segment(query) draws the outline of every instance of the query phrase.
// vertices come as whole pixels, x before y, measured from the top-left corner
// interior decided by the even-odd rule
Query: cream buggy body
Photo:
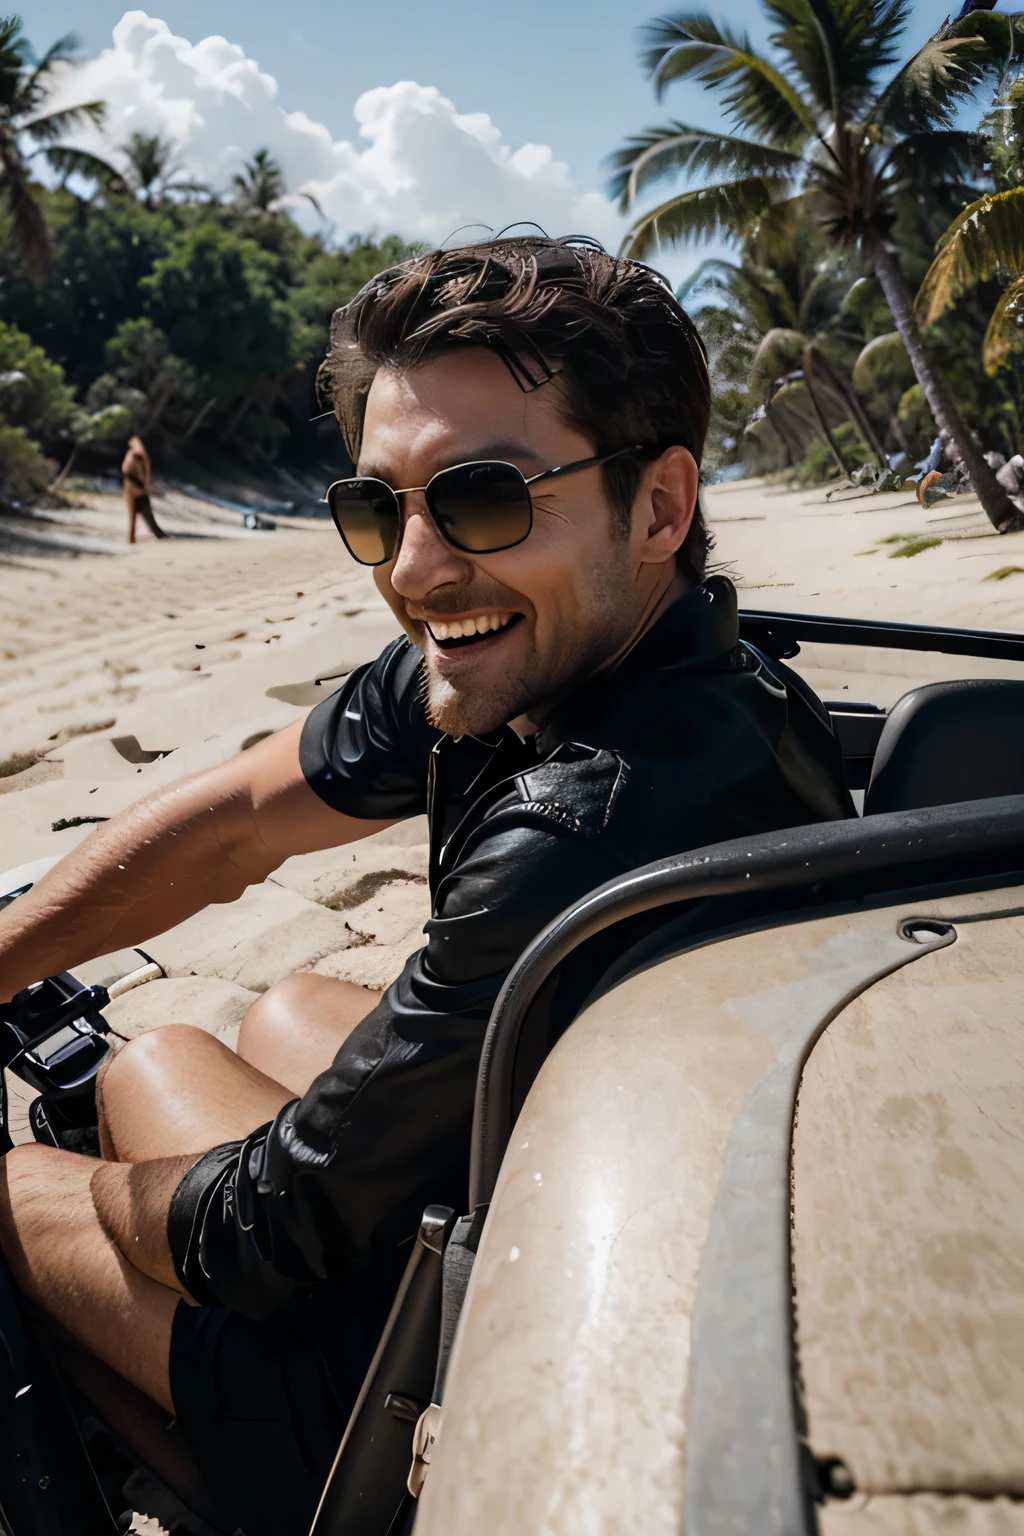
[[[795,657],[802,641],[957,656],[962,678],[914,689],[888,712],[870,705],[828,704],[863,817],[704,847],[632,872],[562,914],[516,963],[491,1018],[479,1071],[466,1211],[429,1207],[380,1346],[347,1429],[314,1526],[315,1536],[619,1536],[812,1536],[1024,1536],[1024,800],[1024,681],[969,675],[1024,660],[1024,636],[747,612],[742,635],[769,657]],[[109,1491],[84,1498],[93,1471],[65,1417],[23,1428],[32,1476],[44,1463],[90,1516],[45,1524],[40,1494],[4,1451],[18,1422],[17,1370],[1,1359],[0,1506],[9,1536],[109,1531]],[[593,988],[571,1026],[552,1044],[548,1009],[561,967],[587,953]]]

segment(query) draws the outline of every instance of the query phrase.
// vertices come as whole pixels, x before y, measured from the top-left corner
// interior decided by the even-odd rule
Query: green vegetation
[[[40,439],[53,441],[68,425],[74,409],[73,395],[65,383],[63,370],[23,333],[13,326],[0,322],[0,498],[13,503],[32,497],[48,484],[56,467],[39,446]]]
[[[357,238],[332,249],[325,234],[304,234],[287,210],[314,200],[289,194],[281,169],[265,149],[256,149],[230,187],[208,188],[188,179],[170,141],[137,132],[124,144],[110,144],[109,160],[61,147],[60,139],[84,121],[102,125],[103,103],[93,102],[47,116],[45,108],[53,68],[73,54],[73,42],[65,38],[36,63],[17,17],[0,20],[0,500],[20,502],[76,467],[102,469],[119,464],[129,432],[141,432],[158,465],[186,460],[230,480],[248,474],[263,484],[272,476],[314,485],[346,468],[340,440],[328,421],[317,422],[316,372],[326,350],[330,316],[375,274],[410,253],[395,236],[378,241]],[[32,178],[35,153],[50,166],[49,187]]]
[[[1005,69],[990,113],[983,124],[994,191],[984,195],[958,215],[938,241],[939,252],[926,275],[914,305],[924,327],[932,326],[970,291],[980,285],[1006,282],[992,311],[983,342],[983,362],[989,377],[1006,368],[1019,367],[1024,345],[1024,75],[1010,67]]]
[[[929,549],[937,547],[943,543],[942,537],[935,535],[911,534],[894,534],[879,540],[880,544],[898,546],[890,551],[889,559],[911,558]]]
[[[13,234],[28,272],[36,279],[45,271],[49,255],[49,235],[32,175],[32,161],[38,156],[63,177],[75,173],[106,178],[112,169],[100,158],[60,144],[61,138],[84,122],[101,123],[105,104],[93,101],[56,112],[46,112],[45,104],[59,67],[74,58],[74,40],[68,36],[58,41],[39,60],[35,57],[18,16],[0,17],[0,190],[4,194]]]
[[[983,357],[986,373],[993,376],[999,368],[1011,365],[1024,350],[1024,186],[983,196],[964,210],[945,235],[940,252],[925,277],[916,302],[925,326],[933,324],[974,286],[1005,274],[1012,278],[996,304],[984,338]]]
[[[1004,104],[1018,111],[1024,16],[977,10],[939,30],[911,59],[899,63],[898,47],[909,17],[909,0],[761,0],[773,28],[766,53],[704,12],[678,14],[653,21],[646,30],[643,62],[659,97],[675,80],[697,80],[718,96],[732,132],[672,122],[636,134],[612,157],[612,187],[627,212],[660,183],[676,183],[667,199],[635,217],[623,250],[649,257],[663,244],[727,237],[739,250],[737,289],[748,289],[751,276],[765,299],[778,292],[779,267],[758,259],[758,244],[779,245],[778,231],[799,224],[813,254],[802,292],[816,299],[845,276],[846,294],[832,293],[829,311],[811,337],[796,305],[783,337],[773,337],[749,301],[732,321],[750,342],[764,343],[770,390],[751,363],[744,381],[736,369],[742,348],[722,346],[723,322],[702,305],[702,323],[710,333],[717,396],[746,386],[757,412],[746,433],[766,465],[773,435],[791,463],[801,459],[779,422],[781,406],[809,408],[834,462],[833,428],[845,418],[872,444],[872,426],[891,452],[921,450],[912,388],[918,388],[951,457],[964,464],[992,522],[1004,532],[1022,519],[984,458],[983,448],[1018,451],[1024,429],[1024,395],[1018,378],[994,396],[984,382],[976,314],[962,309],[936,329],[945,309],[915,314],[913,294],[951,217],[1010,173],[1021,144]],[[959,127],[958,110],[985,90],[996,90],[993,111],[977,131]],[[831,365],[825,375],[833,392],[846,400],[825,409],[814,379],[819,356]],[[887,334],[894,342],[867,350]]]
[[[828,443],[821,437],[814,437],[802,461],[796,466],[795,477],[800,484],[810,485],[852,472],[869,463],[874,463],[872,451],[860,436],[852,421],[842,423],[830,433],[832,441]]]

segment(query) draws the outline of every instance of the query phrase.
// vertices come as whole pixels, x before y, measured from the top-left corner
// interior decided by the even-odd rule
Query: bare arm
[[[330,809],[305,782],[299,760],[300,721],[227,762],[158,790],[98,828],[33,887],[0,914],[0,1002],[28,984],[112,950],[136,944],[184,920],[207,905],[235,900],[248,885],[259,882],[291,855],[346,844],[393,823],[352,818]]]
[[[170,1204],[176,1188],[197,1159],[196,1155],[190,1154],[135,1164],[101,1162],[92,1177],[90,1187],[96,1215],[106,1235],[134,1267],[149,1277],[190,1299],[175,1272],[169,1245],[167,1227]]]

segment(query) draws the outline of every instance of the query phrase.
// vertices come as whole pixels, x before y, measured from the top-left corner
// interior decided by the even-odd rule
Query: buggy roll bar
[[[801,643],[822,643],[923,651],[1024,662],[1024,636],[1013,632],[964,629],[859,619],[843,617],[744,609],[739,612],[740,636],[777,659],[784,660],[798,655]]]
[[[814,899],[825,899],[818,889],[823,882],[852,879],[860,890],[866,877],[887,869],[906,868],[908,885],[946,881],[968,871],[935,870],[940,860],[953,865],[976,853],[994,854],[990,875],[1024,867],[1024,794],[804,826],[731,840],[651,863],[606,883],[554,919],[527,948],[510,971],[494,1007],[484,1041],[477,1084],[472,1133],[469,1194],[471,1211],[490,1201],[514,1123],[514,1072],[516,1056],[526,1016],[542,985],[561,962],[581,943],[626,918],[678,902],[812,886]]]

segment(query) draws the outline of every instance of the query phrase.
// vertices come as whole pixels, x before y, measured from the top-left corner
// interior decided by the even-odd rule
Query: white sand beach
[[[227,758],[261,735],[299,719],[339,676],[376,654],[398,629],[366,570],[352,564],[329,521],[279,519],[275,531],[246,531],[240,514],[175,492],[153,498],[157,517],[175,538],[124,544],[125,511],[119,497],[99,492],[77,496],[74,508],[13,524],[0,535],[0,801],[0,871],[63,854],[95,825],[162,783]],[[852,490],[826,499],[825,487],[798,491],[746,480],[709,489],[705,504],[717,541],[715,559],[738,581],[742,606],[1024,631],[1024,533],[999,538],[969,497],[924,512],[910,493],[873,496]],[[142,946],[167,973],[111,1005],[110,1020],[126,1036],[176,1020],[201,1025],[231,1041],[243,1012],[258,993],[292,970],[313,970],[377,988],[388,983],[419,943],[427,912],[425,824],[418,819],[350,847],[291,859],[234,903],[212,908]],[[796,664],[823,696],[890,704],[911,685],[940,676],[1015,675],[1013,665],[941,656],[809,646]],[[910,558],[893,558],[895,535],[941,535],[944,542]],[[129,968],[116,958],[87,967],[89,981]],[[1016,565],[1020,570],[997,581],[991,573]]]

